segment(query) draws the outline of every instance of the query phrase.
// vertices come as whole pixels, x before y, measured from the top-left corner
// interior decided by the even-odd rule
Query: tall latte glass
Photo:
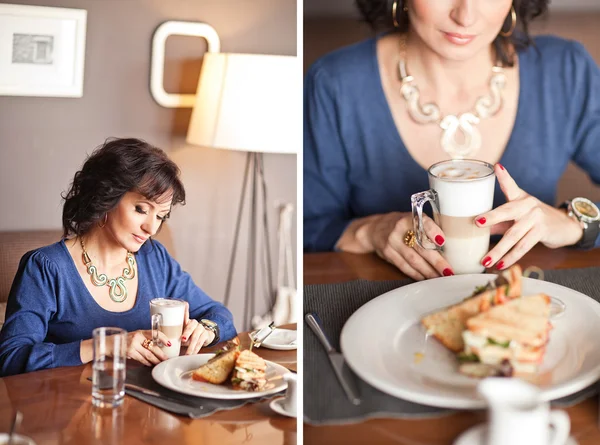
[[[150,310],[152,318],[152,335],[154,343],[160,346],[161,350],[170,358],[179,356],[181,345],[181,339],[186,307],[186,301],[176,299],[158,298],[150,300]],[[171,345],[170,347],[159,341],[158,334],[158,330],[162,331],[170,341]]]
[[[471,160],[451,160],[433,164],[428,171],[430,190],[415,194],[411,198],[414,228],[418,244],[425,249],[440,250],[456,274],[481,273],[484,269],[481,262],[489,248],[490,229],[477,227],[474,221],[475,217],[492,209],[495,183],[495,177],[493,166],[483,161]],[[440,247],[427,238],[423,226],[423,206],[428,202],[432,205],[435,223],[444,231],[445,239],[444,247]]]

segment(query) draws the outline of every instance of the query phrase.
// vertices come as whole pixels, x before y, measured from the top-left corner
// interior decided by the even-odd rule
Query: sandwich
[[[543,294],[538,294],[517,299],[495,306],[471,318],[466,321],[466,329],[463,333],[464,349],[459,355],[459,361],[461,361],[460,372],[473,377],[527,375],[537,372],[539,366],[543,361],[552,326],[549,320],[550,314],[550,296]]]
[[[201,366],[192,373],[192,378],[197,381],[206,382],[216,384],[222,384],[228,379],[232,372],[239,354],[239,340],[236,338],[235,340],[228,342],[226,346],[221,350],[217,352],[215,356],[211,358],[208,362]]]
[[[248,391],[261,391],[266,385],[266,362],[261,357],[249,350],[243,350],[236,359],[231,380],[234,389],[240,389]]]
[[[467,320],[496,306],[521,296],[521,282],[522,270],[520,266],[515,265],[500,273],[497,278],[486,285],[477,288],[473,294],[462,302],[426,316],[421,321],[428,333],[432,335],[446,347],[456,353],[463,351],[464,347],[463,332],[466,328]]]

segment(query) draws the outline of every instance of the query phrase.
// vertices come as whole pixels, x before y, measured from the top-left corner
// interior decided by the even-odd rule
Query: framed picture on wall
[[[83,97],[83,89],[87,10],[8,4],[0,4],[0,95],[17,96],[74,97]]]

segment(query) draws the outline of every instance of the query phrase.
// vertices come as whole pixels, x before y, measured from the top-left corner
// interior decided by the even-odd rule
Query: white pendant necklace
[[[442,118],[439,106],[433,102],[423,105],[419,104],[420,94],[419,89],[414,83],[413,76],[408,75],[404,58],[399,61],[399,73],[402,84],[400,91],[407,103],[409,114],[414,121],[420,124],[437,123],[443,131],[441,139],[441,148],[453,159],[461,159],[472,157],[481,147],[482,141],[481,134],[477,126],[481,120],[493,116],[501,109],[503,102],[503,90],[507,81],[503,68],[499,66],[493,66],[489,84],[490,94],[478,98],[472,111],[463,113],[459,115],[447,115]],[[462,142],[457,141],[457,132],[462,133]]]

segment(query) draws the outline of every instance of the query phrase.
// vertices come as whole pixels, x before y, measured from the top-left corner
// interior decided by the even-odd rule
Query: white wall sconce
[[[199,37],[203,38],[207,41],[208,47],[207,52],[212,53],[216,53],[220,52],[220,39],[215,29],[206,23],[194,22],[168,21],[159,26],[153,35],[151,68],[150,79],[150,87],[151,93],[156,102],[164,107],[171,108],[191,108],[195,105],[196,98],[196,94],[186,94],[168,93],[165,91],[163,82],[164,78],[165,45],[168,37],[172,35],[177,35]]]

